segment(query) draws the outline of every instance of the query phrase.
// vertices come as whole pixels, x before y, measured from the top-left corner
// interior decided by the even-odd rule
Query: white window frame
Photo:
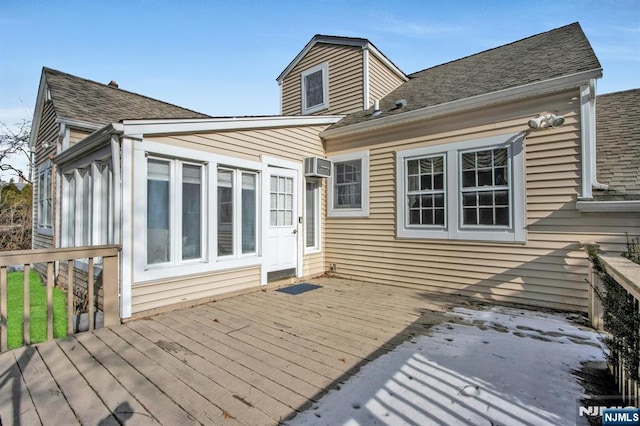
[[[302,104],[301,106],[303,115],[311,114],[320,111],[324,110],[329,108],[328,90],[328,61],[306,70],[301,73],[301,94]],[[306,77],[317,72],[320,71],[322,76],[322,84],[323,102],[319,104],[306,108],[307,102]]]
[[[311,178],[307,177],[305,181],[304,194],[304,215],[305,219],[304,234],[304,253],[307,254],[317,253],[321,252],[321,202],[322,180],[319,178]],[[315,237],[314,245],[310,246],[307,245],[307,222],[310,218],[307,214],[307,204],[308,200],[306,186],[309,183],[314,184],[313,195],[312,194],[314,206],[312,215]]]
[[[53,214],[52,180],[53,176],[52,169],[52,162],[48,160],[38,167],[38,187],[37,210],[37,233],[39,234],[52,236],[53,232],[52,228]],[[45,183],[41,183],[43,179]],[[40,191],[42,187],[44,191]]]
[[[526,242],[526,196],[525,192],[524,133],[488,137],[442,145],[423,147],[396,152],[396,234],[398,238],[469,240],[475,240],[491,242],[513,242],[522,243]],[[461,153],[507,147],[509,155],[510,226],[462,226],[461,161]],[[406,168],[407,160],[436,155],[445,155],[445,227],[408,225],[408,221],[406,195],[407,197]]]
[[[218,260],[221,261],[246,257],[254,257],[258,254],[260,231],[259,233],[260,213],[260,175],[258,170],[248,170],[219,164],[216,171],[221,170],[232,172],[232,214],[233,220],[232,224],[233,252],[227,255],[218,255]],[[256,196],[255,200],[256,206],[255,216],[256,226],[254,238],[255,238],[255,250],[247,253],[242,253],[242,178],[243,174],[252,174],[255,178],[255,188]],[[215,221],[216,243],[217,241],[217,221],[218,217],[216,213]],[[216,181],[216,203],[218,206],[217,193],[217,178]]]
[[[129,225],[133,229],[144,228],[144,233],[132,235],[130,239],[125,238],[122,244],[131,244],[133,252],[133,283],[142,283],[174,277],[257,266],[262,263],[261,255],[263,237],[262,196],[261,189],[264,184],[262,177],[264,172],[262,163],[250,160],[176,146],[172,144],[147,140],[137,141],[133,149],[133,166],[136,171],[131,184],[131,188],[137,190],[131,206],[123,206],[125,214],[133,219]],[[203,216],[203,237],[208,248],[199,262],[172,264],[165,263],[151,268],[146,268],[146,182],[147,178],[146,161],[149,156],[165,159],[178,159],[204,165],[206,169],[204,180],[206,187],[206,197],[203,201],[207,214]],[[217,172],[218,166],[245,170],[258,173],[258,189],[259,196],[257,208],[257,236],[257,253],[238,257],[225,256],[218,258],[216,229],[217,219]]]
[[[328,205],[327,212],[328,217],[369,217],[369,150],[356,152],[331,156],[327,158],[332,162],[332,172],[328,179],[327,200]],[[361,160],[361,206],[354,208],[336,208],[334,204],[335,198],[335,164],[343,162],[352,161],[354,160]]]
[[[206,183],[207,169],[206,165],[196,161],[184,160],[153,155],[149,155],[146,160],[156,160],[169,163],[169,213],[169,260],[166,262],[160,262],[151,264],[147,263],[146,250],[144,262],[146,270],[171,267],[172,266],[195,264],[205,262],[208,257],[207,250],[206,237],[201,238],[201,256],[197,258],[183,260],[182,245],[182,178],[182,165],[194,165],[202,168],[201,177],[201,221],[202,235],[206,236],[207,206],[207,187]],[[145,211],[144,242],[145,248],[148,240],[147,232],[148,228],[147,221],[147,211]],[[145,160],[145,182],[148,178],[146,167],[147,163]],[[145,192],[144,196],[146,201],[148,196],[147,191],[147,187],[145,184]]]

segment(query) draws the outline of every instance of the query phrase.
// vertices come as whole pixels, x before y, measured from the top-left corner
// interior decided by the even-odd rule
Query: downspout
[[[601,190],[606,190],[610,187],[597,181],[597,165],[596,160],[597,156],[596,145],[597,145],[596,128],[596,80],[591,78],[590,83],[590,88],[592,96],[591,102],[592,126],[593,142],[591,145],[592,154],[591,158],[592,166],[592,179],[591,183],[593,188]]]
[[[595,108],[596,104],[595,87],[595,79],[591,79],[588,85],[582,85],[580,88],[581,130],[582,162],[582,194],[580,199],[587,200],[593,199],[592,189],[606,189],[609,187],[596,181],[596,137]]]
[[[363,108],[364,110],[368,109],[370,105],[369,102],[370,91],[369,78],[369,52],[368,45],[363,47]]]

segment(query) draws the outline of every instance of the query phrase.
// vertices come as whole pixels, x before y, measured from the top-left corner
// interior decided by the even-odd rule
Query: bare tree
[[[20,189],[13,182],[0,187],[0,251],[13,250],[23,250],[31,248],[32,223],[32,188],[29,184]]]
[[[31,125],[31,120],[24,119],[11,127],[4,122],[0,122],[0,171],[12,173],[30,184],[32,183],[32,176],[31,157],[29,145],[29,141]],[[22,168],[25,164],[28,168],[27,176]]]

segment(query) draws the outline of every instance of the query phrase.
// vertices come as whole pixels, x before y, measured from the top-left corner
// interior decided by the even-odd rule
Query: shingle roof
[[[380,101],[381,114],[372,118],[372,109],[356,112],[335,124],[332,128],[347,126],[353,124],[458,100],[581,72],[601,69],[601,66],[590,44],[577,22],[569,25],[536,35],[505,45],[411,74],[409,81],[401,85]],[[395,107],[395,101],[403,98],[408,102],[406,107],[399,109]]]
[[[126,119],[174,119],[207,118],[210,116],[187,109],[101,83],[96,82],[44,67],[43,71],[55,110],[58,117],[104,125]]]
[[[599,199],[640,199],[640,88],[626,91],[607,94],[598,96],[596,100],[596,146],[597,178],[600,183],[609,184],[609,189],[605,191],[594,191],[594,198]]]

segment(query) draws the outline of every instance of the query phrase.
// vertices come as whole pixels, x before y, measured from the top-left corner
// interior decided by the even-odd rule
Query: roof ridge
[[[610,96],[624,94],[637,91],[640,91],[640,88],[634,88],[630,89],[627,89],[614,92],[611,92],[600,94],[597,95],[597,98]]]
[[[117,87],[112,86],[82,77],[78,76],[62,71],[54,69],[49,67],[43,66],[43,73],[46,72],[69,77],[89,83],[97,85],[101,87],[122,92],[142,98],[167,105],[173,107],[183,109],[183,110],[202,115],[207,117],[211,117],[210,115],[206,114],[168,102],[159,99],[144,95],[124,89]]]
[[[574,26],[578,26],[582,30],[580,25],[578,21],[572,23],[540,33],[528,36],[518,40],[498,46],[478,52],[456,59],[443,63],[414,72],[408,75],[409,78],[414,78],[415,75],[425,71],[434,69],[457,62],[489,52],[509,46],[531,39],[546,35],[550,33],[568,28]]]

